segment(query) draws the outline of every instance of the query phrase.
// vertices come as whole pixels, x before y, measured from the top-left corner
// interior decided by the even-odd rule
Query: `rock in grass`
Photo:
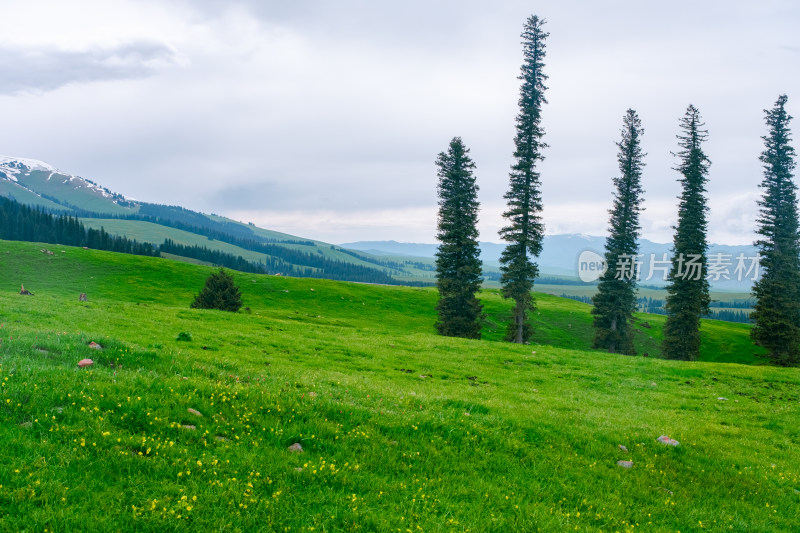
[[[678,446],[680,442],[668,436],[664,435],[658,437],[657,441],[670,446]]]
[[[728,399],[724,397],[718,397],[717,400],[720,401],[728,401]]]
[[[223,436],[218,435],[214,437],[216,441],[221,442],[227,442],[228,440],[227,438]]]
[[[203,415],[197,410],[192,408],[188,408],[187,411],[189,413],[193,415],[198,417],[202,417]]]
[[[295,443],[288,447],[289,451],[293,453],[302,453],[303,449],[300,443]]]
[[[311,390],[308,394],[308,397],[313,398],[317,397],[319,395],[316,392],[312,391]]]
[[[98,350],[102,350],[103,349],[101,345],[93,341],[89,343],[89,348]]]
[[[621,444],[620,443],[619,448],[620,450],[626,453],[628,453],[628,451],[627,447]]]
[[[618,466],[629,469],[633,467],[633,462],[628,460],[620,460],[616,462]]]
[[[194,425],[193,425],[186,424],[181,426],[183,429],[192,430],[196,430],[196,426]]]
[[[79,368],[83,368],[91,366],[94,364],[94,361],[90,359],[81,359],[77,364]]]

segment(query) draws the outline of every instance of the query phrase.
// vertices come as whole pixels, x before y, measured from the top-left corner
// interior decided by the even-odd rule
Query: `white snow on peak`
[[[46,163],[39,160],[6,156],[0,155],[0,170],[2,170],[14,180],[13,176],[23,171],[30,171],[37,170],[55,173],[60,173],[56,168]]]
[[[89,180],[59,170],[43,161],[32,159],[7,156],[0,155],[0,172],[3,172],[11,181],[18,182],[17,176],[21,173],[27,174],[32,171],[38,171],[49,172],[48,181],[55,174],[62,176],[66,176],[69,182],[78,181],[74,188],[85,187],[106,198],[113,198],[114,195],[107,189]]]

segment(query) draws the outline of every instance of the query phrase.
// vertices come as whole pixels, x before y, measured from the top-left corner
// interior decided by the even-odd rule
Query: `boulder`
[[[671,446],[678,446],[680,442],[668,436],[664,435],[663,435],[659,437],[658,437],[657,441],[662,443],[663,444]]]

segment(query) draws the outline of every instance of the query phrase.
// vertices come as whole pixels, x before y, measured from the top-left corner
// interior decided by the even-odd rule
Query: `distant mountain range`
[[[605,237],[579,234],[546,235],[543,244],[543,250],[538,260],[541,276],[558,276],[579,277],[579,258],[584,251],[591,251],[603,256],[605,248]],[[744,275],[751,266],[757,251],[753,245],[743,245],[737,246],[712,244],[708,249],[709,265],[718,265],[719,279],[712,279],[711,284],[716,290],[749,291],[752,284],[752,271],[748,276]],[[364,251],[377,256],[434,258],[438,245],[421,243],[405,243],[394,241],[360,241],[339,244],[344,248]],[[672,244],[658,243],[643,238],[639,242],[642,263],[641,268],[641,283],[646,285],[665,286],[663,268],[668,264],[663,262],[665,255],[668,261],[671,257]],[[490,242],[480,242],[482,260],[487,267],[498,267],[501,252],[506,245]],[[741,255],[745,270],[739,272],[735,271],[739,265],[737,258]]]

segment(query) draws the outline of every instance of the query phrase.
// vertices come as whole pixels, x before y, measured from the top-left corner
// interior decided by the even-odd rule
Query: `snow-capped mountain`
[[[135,211],[133,203],[121,195],[113,192],[87,179],[61,171],[45,162],[33,159],[0,155],[0,196],[5,196],[26,204],[38,206],[54,210],[70,212],[87,211],[112,214],[123,214]]]

